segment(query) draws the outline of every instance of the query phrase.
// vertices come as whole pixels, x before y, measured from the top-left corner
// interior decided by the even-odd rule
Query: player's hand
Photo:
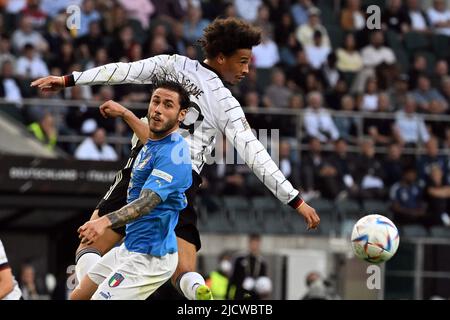
[[[109,227],[110,223],[108,219],[102,217],[88,222],[87,222],[78,229],[79,237],[81,239],[81,243],[84,244],[91,245],[106,232],[104,231]]]
[[[61,76],[48,76],[46,77],[40,78],[36,80],[31,83],[31,87],[36,87],[41,90],[45,92],[57,92],[63,89],[64,89],[64,78]]]
[[[308,226],[308,230],[311,229],[316,229],[320,223],[320,219],[315,209],[310,206],[305,202],[295,210],[303,216]]]
[[[119,117],[123,117],[126,112],[129,110],[120,104],[112,100],[109,100],[101,105],[99,108],[101,113],[103,117],[107,118],[109,117],[114,118]]]

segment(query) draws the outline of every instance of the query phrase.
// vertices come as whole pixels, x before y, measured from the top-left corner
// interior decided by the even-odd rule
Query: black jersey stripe
[[[131,68],[131,64],[130,63],[128,71],[125,77],[121,82],[124,82],[127,78],[129,74]]]
[[[100,68],[94,78],[90,81],[90,83],[94,82],[99,73],[100,73],[101,69]]]
[[[210,91],[214,91],[213,92],[218,90],[222,88],[225,88],[225,86],[220,86],[222,87],[219,87],[215,89],[214,89]]]
[[[84,72],[85,71],[81,72],[77,79],[76,78],[75,83],[80,79]]]
[[[233,96],[228,96],[224,98],[223,98],[217,101],[219,101],[219,102],[226,99],[233,98]]]
[[[113,72],[109,78],[106,83],[110,83],[109,82],[117,70],[118,68],[117,66],[116,68]]]

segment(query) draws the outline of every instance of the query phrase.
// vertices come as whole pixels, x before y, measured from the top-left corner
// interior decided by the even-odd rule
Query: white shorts
[[[160,257],[128,251],[123,243],[120,247],[114,248],[104,255],[100,261],[89,270],[88,274],[89,278],[99,286],[91,299],[94,300],[144,300],[154,292],[172,276],[177,266],[178,260],[178,253],[173,253]]]

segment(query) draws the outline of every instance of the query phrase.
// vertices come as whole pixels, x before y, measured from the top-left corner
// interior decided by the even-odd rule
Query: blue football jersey
[[[189,188],[192,182],[192,168],[188,144],[181,135],[175,132],[160,140],[148,140],[138,155],[134,164],[128,189],[127,202],[129,203],[137,199],[143,189],[149,189],[158,194],[162,201],[157,207],[147,214],[126,225],[125,247],[130,251],[159,256],[163,256],[169,253],[177,252],[177,242],[174,230],[178,220],[179,212],[187,206],[187,200],[184,192]]]

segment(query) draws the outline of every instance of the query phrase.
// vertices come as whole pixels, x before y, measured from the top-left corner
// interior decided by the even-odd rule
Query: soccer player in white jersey
[[[4,247],[2,242],[0,239],[0,300],[18,300],[22,297],[22,293],[13,275],[10,267],[8,261]]]
[[[164,81],[157,84],[152,94],[147,117],[149,130],[148,139],[139,153],[133,166],[126,205],[120,209],[84,224],[78,230],[83,242],[92,243],[108,229],[126,225],[126,233],[124,241],[121,246],[110,251],[91,269],[71,295],[71,299],[90,298],[97,300],[144,300],[169,279],[175,271],[178,262],[177,243],[174,229],[177,223],[179,212],[187,206],[187,199],[184,192],[192,185],[190,152],[187,143],[177,131],[180,123],[183,119],[189,106],[189,94],[178,82]]]
[[[160,75],[169,73],[190,87],[191,95],[191,106],[185,118],[190,121],[185,127],[184,135],[190,146],[193,171],[193,184],[187,192],[188,207],[181,212],[176,231],[179,249],[179,261],[177,269],[171,281],[188,299],[196,299],[196,290],[205,288],[203,278],[196,272],[196,253],[201,245],[196,223],[197,217],[192,203],[201,181],[199,174],[204,166],[206,157],[213,151],[215,144],[215,137],[218,132],[222,132],[257,176],[282,203],[290,205],[304,218],[309,229],[315,229],[321,221],[315,210],[301,199],[299,192],[284,176],[263,146],[253,134],[241,107],[224,83],[235,85],[247,75],[253,47],[261,42],[261,31],[237,18],[217,19],[205,28],[203,36],[200,40],[206,59],[202,62],[179,55],[160,55],[131,63],[113,63],[60,77],[52,76],[38,79],[31,84],[45,91],[56,92],[66,87],[77,85],[116,84],[132,83],[139,84],[147,84]],[[138,135],[146,134],[146,127],[126,109],[112,103],[103,108],[104,115],[122,116]],[[97,243],[103,243],[100,238]]]

